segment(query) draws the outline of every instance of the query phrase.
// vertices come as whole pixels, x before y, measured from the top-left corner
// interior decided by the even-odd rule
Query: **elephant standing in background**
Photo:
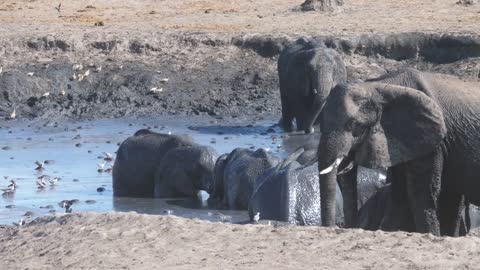
[[[385,75],[377,79],[361,83],[338,85],[330,94],[323,109],[320,122],[322,134],[319,145],[319,163],[322,216],[322,225],[331,226],[335,225],[336,209],[335,199],[337,173],[349,175],[349,169],[359,165],[371,168],[389,168],[392,178],[392,212],[397,211],[399,205],[408,203],[413,219],[416,231],[424,233],[455,235],[460,233],[464,198],[475,205],[480,205],[480,87],[478,83],[466,82],[448,75],[425,73],[412,69],[407,69]],[[344,209],[356,209],[356,177],[346,177],[351,181],[344,181],[348,184],[342,189],[344,200]],[[355,220],[357,211],[345,212],[345,219]]]
[[[242,148],[236,148],[231,153],[220,156],[215,164],[214,187],[209,199],[209,204],[217,207],[241,210],[246,210],[255,185],[256,178],[267,169],[276,165],[280,161],[268,154],[264,149],[260,149],[253,151]]]
[[[282,118],[280,121],[281,126],[287,131],[293,131],[293,118],[296,122],[297,130],[303,130],[307,133],[312,133],[314,124],[324,104],[326,98],[330,92],[337,84],[346,82],[347,76],[346,69],[343,60],[335,50],[327,48],[322,42],[309,42],[304,39],[299,39],[295,43],[283,50],[278,60],[278,69],[282,110]]]
[[[156,133],[143,128],[120,144],[112,171],[114,196],[141,197],[180,197],[191,196],[196,197],[198,190],[204,190],[209,192],[213,183],[213,171],[217,154],[213,148],[196,144],[190,137]]]

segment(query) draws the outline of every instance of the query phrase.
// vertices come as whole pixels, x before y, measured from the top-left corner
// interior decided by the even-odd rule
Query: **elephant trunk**
[[[319,179],[320,183],[321,208],[321,214],[322,226],[335,226],[336,208],[335,200],[336,196],[336,185],[337,181],[336,170],[334,170],[329,173],[321,175]],[[319,171],[321,165],[319,162]]]
[[[352,142],[351,136],[334,132],[331,134],[322,134],[320,141],[318,152],[318,163],[320,187],[321,210],[322,226],[335,226],[336,206],[337,167],[338,167],[343,159],[349,152]]]
[[[314,96],[313,102],[309,113],[306,120],[304,130],[307,135],[313,132],[313,127],[324,106],[326,100],[331,90],[334,86],[333,79],[331,73],[323,70],[315,76],[315,74],[310,75],[313,79],[310,83],[310,89]]]

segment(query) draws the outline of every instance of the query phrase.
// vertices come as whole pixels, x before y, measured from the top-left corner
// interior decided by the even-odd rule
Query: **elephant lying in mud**
[[[322,215],[322,225],[329,226],[335,225],[336,217],[336,185],[337,173],[344,173],[358,165],[373,168],[389,168],[392,185],[392,212],[397,211],[398,207],[407,203],[413,217],[415,231],[440,235],[458,235],[462,218],[464,199],[476,205],[480,205],[480,87],[478,83],[466,82],[451,76],[421,72],[413,69],[406,69],[385,75],[377,79],[361,83],[338,85],[329,95],[322,113],[320,124],[322,134],[319,145],[319,162]],[[356,191],[357,183],[355,177],[348,177],[347,186],[342,189],[344,198],[344,209],[357,209]],[[351,211],[344,216],[352,215],[350,219],[355,220],[356,211]]]
[[[303,166],[295,160],[289,160],[287,159],[259,175],[256,180],[256,186],[250,200],[248,209],[251,222],[257,214],[260,219],[281,221],[299,225],[321,225],[320,206],[320,192],[319,187],[317,165],[313,164]],[[339,191],[336,200],[336,207],[340,210],[343,208],[343,200]],[[336,220],[336,225],[343,225],[343,213],[339,211]]]
[[[242,148],[236,148],[231,153],[222,155],[218,159],[215,165],[214,174],[214,183],[213,190],[210,194],[209,200],[209,204],[215,207],[242,210],[246,210],[255,185],[255,181],[258,175],[262,173],[267,169],[277,165],[280,160],[268,154],[264,149],[259,149],[255,151]]]
[[[315,122],[323,106],[325,99],[333,88],[338,84],[346,82],[347,76],[346,69],[343,60],[335,50],[327,48],[322,42],[310,42],[304,39],[299,39],[295,43],[283,50],[278,60],[278,69],[282,110],[281,126],[287,131],[293,131],[293,119],[296,119],[297,130],[303,130],[308,133],[314,132],[312,126]]]
[[[143,129],[136,132],[134,136],[129,137],[120,145],[112,171],[114,196],[143,197],[171,197],[196,196],[199,190],[210,191],[213,181],[213,171],[217,154],[213,148],[195,144],[190,137],[157,133]]]
[[[249,214],[251,221],[258,212],[261,219],[281,221],[299,225],[321,225],[321,212],[319,177],[317,167],[317,163],[302,165],[296,161],[293,153],[289,158],[274,167],[267,170],[262,174],[257,177],[255,189],[250,201],[249,208]],[[385,214],[385,209],[380,206],[374,205],[371,201],[375,199],[379,202],[377,193],[381,191],[386,184],[384,174],[377,171],[366,168],[360,167],[358,173],[358,198],[358,205],[364,214],[359,220],[360,223],[370,225],[367,229],[376,230],[380,227],[373,228],[373,224],[377,224],[375,218],[383,217]],[[337,188],[335,203],[336,211],[335,223],[341,227],[344,221],[343,212],[343,199],[341,194],[339,184]],[[301,152],[296,156],[301,157]],[[385,199],[381,202],[386,203]]]

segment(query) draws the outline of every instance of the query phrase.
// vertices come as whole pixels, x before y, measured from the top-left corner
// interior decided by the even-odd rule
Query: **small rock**
[[[98,192],[104,192],[105,190],[105,188],[104,187],[100,187],[95,190]]]

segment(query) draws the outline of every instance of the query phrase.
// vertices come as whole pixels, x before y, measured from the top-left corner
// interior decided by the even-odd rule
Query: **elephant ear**
[[[355,158],[359,165],[371,168],[387,168],[396,165],[400,163],[409,161],[433,151],[443,139],[447,133],[442,111],[435,101],[424,93],[419,90],[400,86],[385,84],[373,83],[374,93],[372,97],[373,102],[380,104],[377,113],[377,121],[374,127],[369,130],[359,149]]]

